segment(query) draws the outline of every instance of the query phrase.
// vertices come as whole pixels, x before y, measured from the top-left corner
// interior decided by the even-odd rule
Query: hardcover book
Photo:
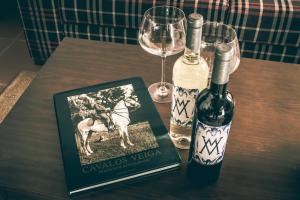
[[[111,82],[64,92],[60,93],[54,95],[54,102],[58,127],[67,186],[70,197],[71,196],[84,192],[117,183],[129,180],[133,180],[176,169],[180,167],[181,160],[155,107],[142,79],[138,77],[134,78]]]

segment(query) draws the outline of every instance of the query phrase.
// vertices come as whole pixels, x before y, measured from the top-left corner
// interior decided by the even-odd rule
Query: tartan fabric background
[[[281,62],[294,63],[299,63],[300,48],[298,47],[290,46],[274,45],[258,43],[246,42],[240,42],[240,49],[242,53],[242,57],[245,57],[259,59],[277,61]]]
[[[239,40],[244,42],[263,43],[275,45],[292,46],[299,46],[300,40],[300,27],[299,23],[300,19],[300,1],[290,0],[242,0],[244,1],[236,0],[232,0],[229,15],[229,19],[227,23],[232,25],[237,32]]]
[[[59,10],[59,0],[18,0],[18,5],[23,25],[24,32],[26,39],[28,48],[31,56],[36,64],[43,64],[60,43],[64,36],[64,32],[60,15]]]
[[[25,35],[27,40],[28,48],[36,64],[43,64],[59,44],[65,36],[71,37],[113,42],[132,44],[137,44],[137,35],[138,27],[144,11],[153,6],[165,4],[175,6],[183,9],[186,14],[196,11],[202,14],[206,20],[223,22],[231,25],[236,29],[239,38],[242,56],[246,57],[286,62],[299,63],[299,59],[300,27],[295,23],[299,23],[300,13],[300,1],[284,0],[194,0],[171,0],[166,1],[160,0],[113,0],[109,1],[105,0],[18,0],[19,8],[22,18]]]
[[[64,24],[65,36],[68,37],[84,39],[96,40],[101,41],[112,42],[128,44],[137,44],[137,33],[136,29],[130,28],[117,27],[103,26],[84,24]]]
[[[243,58],[244,57],[285,62],[294,63],[300,63],[300,48],[299,50],[300,42],[300,0],[230,0],[230,9],[227,24],[229,24],[236,30],[240,43],[240,47]]]
[[[212,21],[220,21],[224,22],[229,5],[227,1],[222,1],[202,0],[201,3],[197,1],[154,1],[116,0],[109,1],[101,0],[61,0],[61,10],[62,18],[65,23],[80,24],[80,23],[87,24],[91,24],[103,26],[121,27],[138,29],[139,25],[146,10],[154,6],[163,5],[170,5],[181,8],[186,13],[193,13],[195,10],[203,15],[205,19],[208,19]]]

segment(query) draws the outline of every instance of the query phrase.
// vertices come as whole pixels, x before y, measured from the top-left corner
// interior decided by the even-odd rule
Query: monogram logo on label
[[[194,160],[202,164],[207,165],[213,165],[218,163],[221,162],[224,156],[227,140],[229,133],[231,122],[229,124],[222,126],[218,127],[214,127],[206,125],[198,121],[197,124],[196,129],[196,133],[194,147],[193,156]]]
[[[204,143],[204,145],[200,152],[200,153],[204,153],[203,152],[205,149],[210,156],[216,149],[216,154],[219,155],[220,153],[219,148],[219,144],[223,138],[224,137],[220,137],[219,139],[212,140],[214,141],[212,143],[209,137],[207,140],[204,136],[202,136]],[[210,149],[212,150],[209,150]]]
[[[185,127],[191,127],[192,125],[192,119],[194,112],[195,99],[198,94],[198,89],[187,89],[175,86],[173,86],[173,94],[172,98],[173,98],[172,102],[171,119],[171,123],[179,125]]]
[[[175,105],[172,111],[173,113],[176,109],[178,111],[176,112],[180,115],[184,112],[186,118],[188,118],[189,117],[187,112],[187,108],[186,110],[188,103],[189,105],[190,100],[187,100],[186,103],[183,99],[180,103],[180,100],[178,98],[174,97],[175,99]]]

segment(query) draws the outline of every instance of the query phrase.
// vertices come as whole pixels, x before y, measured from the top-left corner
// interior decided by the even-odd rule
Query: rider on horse
[[[95,112],[90,112],[89,115],[93,120],[94,121],[98,119],[102,121],[109,131],[113,131],[114,129],[111,118],[111,109],[109,108],[104,107],[104,106],[97,102],[92,98],[85,94],[83,94],[79,96],[79,100],[80,99],[84,101],[84,108],[85,106],[88,110],[92,110]]]
[[[96,113],[95,117],[101,118],[100,119],[105,125],[107,127],[108,131],[113,131],[114,129],[114,128],[111,117],[111,109],[105,107],[100,104],[95,104],[94,107],[96,111]]]

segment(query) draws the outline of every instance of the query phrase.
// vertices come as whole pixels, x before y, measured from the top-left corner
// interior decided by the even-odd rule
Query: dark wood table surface
[[[203,188],[192,187],[185,175],[187,155],[188,151],[179,151],[185,163],[180,171],[174,173],[132,184],[125,183],[120,187],[114,189],[96,192],[78,199],[251,199],[300,199],[300,65],[280,63],[250,59],[242,59],[239,69],[232,75],[229,87],[236,100],[236,111],[225,155],[220,178],[215,185]],[[160,79],[160,58],[145,52],[138,46],[105,43],[85,40],[65,39],[41,70],[38,75],[0,127],[0,199],[68,199],[66,187],[58,133],[52,98],[53,94],[58,92],[104,82],[136,76],[142,76],[147,85]],[[168,128],[169,125],[170,104],[155,104]],[[166,77],[170,82],[172,65],[177,57],[169,57]]]

